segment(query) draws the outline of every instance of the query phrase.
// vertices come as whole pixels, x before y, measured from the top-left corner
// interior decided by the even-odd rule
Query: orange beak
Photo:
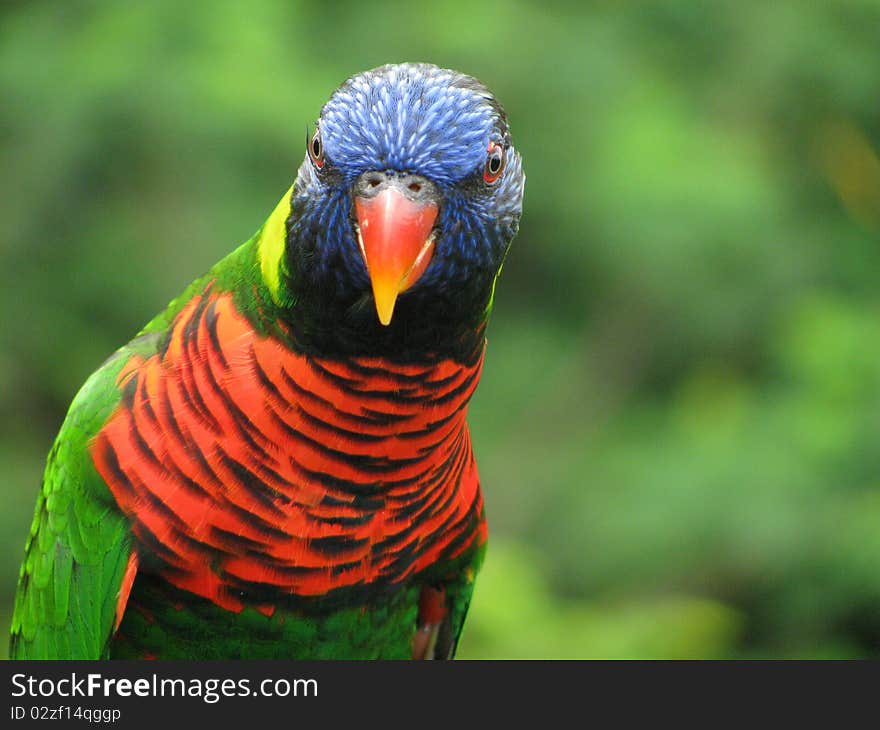
[[[355,211],[358,223],[358,239],[371,281],[376,308],[380,322],[386,326],[391,322],[397,297],[416,282],[430,263],[434,245],[432,230],[438,214],[437,203],[412,201],[396,188],[390,187],[369,198],[355,196]]]

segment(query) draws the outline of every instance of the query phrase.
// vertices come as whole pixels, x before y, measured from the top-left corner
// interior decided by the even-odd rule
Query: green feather
[[[132,544],[127,521],[117,508],[110,492],[95,470],[89,455],[89,439],[101,426],[119,400],[115,377],[127,358],[127,353],[121,352],[112,358],[87,381],[75,399],[50,453],[21,572],[13,617],[10,654],[14,658],[98,658],[104,654],[111,634],[115,612],[115,600]]]
[[[72,576],[73,560],[72,554],[68,546],[56,542],[54,579],[55,611],[52,619],[53,625],[63,625],[68,614],[70,585]]]

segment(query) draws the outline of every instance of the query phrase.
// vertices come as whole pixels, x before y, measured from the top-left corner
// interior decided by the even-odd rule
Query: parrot
[[[472,76],[426,63],[399,63],[352,75],[333,92],[306,133],[306,151],[290,188],[254,236],[220,260],[96,370],[76,394],[49,453],[19,576],[10,635],[11,659],[450,659],[455,654],[487,542],[485,508],[465,415],[481,374],[497,279],[520,222],[525,177],[503,107],[485,85]]]

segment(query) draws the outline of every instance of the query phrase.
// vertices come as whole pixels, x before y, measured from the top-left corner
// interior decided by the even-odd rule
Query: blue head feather
[[[306,313],[302,336],[350,324],[384,341],[419,324],[421,312],[434,323],[439,312],[456,327],[474,329],[485,317],[493,283],[519,222],[524,181],[519,154],[513,148],[504,111],[485,86],[471,77],[429,64],[388,65],[351,77],[339,87],[322,109],[318,124],[326,164],[319,170],[306,155],[294,187],[291,216],[288,222],[288,271],[291,296]],[[369,278],[354,233],[351,189],[358,177],[369,170],[419,174],[434,183],[442,193],[434,255],[427,269],[412,288],[403,293],[391,327],[378,330],[371,310]],[[483,172],[490,142],[505,147],[505,168],[501,178],[491,185],[483,180]]]
[[[327,159],[336,163],[348,182],[365,170],[416,171],[445,188],[450,188],[482,166],[489,140],[502,140],[507,129],[499,115],[497,105],[473,83],[462,85],[467,79],[456,73],[431,66],[404,64],[386,67],[351,78],[335,93],[322,110],[320,124]]]

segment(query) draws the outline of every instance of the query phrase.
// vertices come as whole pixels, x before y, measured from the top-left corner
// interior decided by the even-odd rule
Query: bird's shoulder
[[[10,656],[24,658],[99,658],[104,651],[116,611],[119,588],[131,548],[128,526],[105,482],[96,471],[90,456],[90,447],[94,437],[119,402],[120,396],[115,379],[133,351],[152,348],[156,335],[146,335],[121,348],[90,376],[74,398],[48,456],[21,567],[11,632]]]

